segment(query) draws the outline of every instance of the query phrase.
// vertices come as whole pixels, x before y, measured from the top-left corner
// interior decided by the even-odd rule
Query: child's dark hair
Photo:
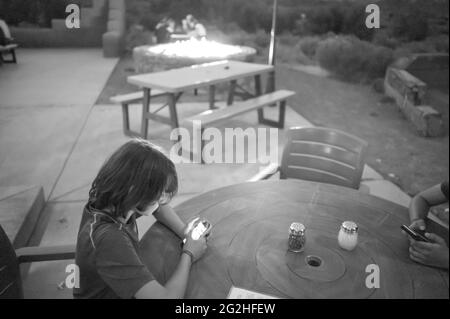
[[[171,198],[175,195],[178,189],[178,180],[176,170],[172,161],[157,147],[148,141],[139,139],[133,139],[123,145],[111,155],[111,157],[104,163],[92,184],[89,194],[89,205],[96,210],[109,209],[115,217],[124,216],[126,212],[137,207],[145,207],[153,202],[158,201],[163,194]]]

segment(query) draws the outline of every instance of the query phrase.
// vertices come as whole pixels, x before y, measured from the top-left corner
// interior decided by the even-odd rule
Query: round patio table
[[[202,216],[213,224],[206,254],[191,269],[186,298],[226,298],[232,286],[243,288],[283,298],[449,298],[449,287],[448,272],[420,265],[408,259],[408,238],[401,233],[400,226],[408,223],[408,212],[406,208],[385,200],[344,187],[296,180],[276,180],[240,184],[214,190],[184,202],[174,209],[185,222],[196,216]],[[141,250],[143,261],[161,283],[165,283],[173,272],[179,260],[181,251],[180,238],[157,221],[141,239]],[[355,221],[359,227],[359,244],[352,252],[339,248],[337,237],[341,223],[347,220]],[[294,253],[287,251],[288,230],[291,222],[302,222],[306,228],[306,244],[303,253]],[[375,267],[370,265],[377,265],[379,270],[379,289],[366,284],[366,280],[374,284]],[[312,255],[318,263],[308,263]]]

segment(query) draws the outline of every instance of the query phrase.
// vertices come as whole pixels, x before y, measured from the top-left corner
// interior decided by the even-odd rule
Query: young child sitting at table
[[[161,150],[147,141],[135,139],[126,143],[113,153],[111,157],[104,163],[92,184],[88,201],[84,209],[77,240],[76,261],[80,271],[80,287],[74,289],[74,298],[182,298],[185,292],[191,265],[203,255],[206,249],[206,240],[203,236],[197,240],[192,239],[191,232],[197,221],[196,219],[186,225],[168,204],[170,200],[177,192],[178,182],[175,166],[164,154]],[[164,286],[157,282],[140,257],[136,218],[151,215],[173,231],[181,238],[186,238],[179,263],[171,277]]]
[[[426,219],[431,207],[449,202],[449,182],[447,181],[422,191],[412,199],[409,210],[411,223],[410,228],[414,230],[424,231],[427,230]],[[445,240],[441,237],[434,233],[426,233],[425,235],[430,241],[429,243],[410,239],[410,258],[415,261],[426,265],[449,269],[449,247]],[[446,219],[448,233],[448,208],[444,214],[447,216],[442,219]]]

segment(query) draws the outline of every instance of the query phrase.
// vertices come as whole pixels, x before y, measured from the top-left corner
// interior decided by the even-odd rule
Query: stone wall
[[[412,124],[415,129],[421,136],[428,137],[435,137],[444,135],[444,126],[442,114],[438,112],[431,106],[425,104],[425,97],[427,90],[427,85],[423,82],[405,70],[389,67],[386,73],[385,82],[385,90],[386,94],[394,99],[404,115]]]

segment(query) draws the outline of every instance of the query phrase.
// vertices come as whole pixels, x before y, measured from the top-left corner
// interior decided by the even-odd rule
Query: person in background
[[[173,34],[175,30],[175,21],[171,18],[164,17],[156,26],[155,29],[156,40],[158,44],[163,43],[167,43],[171,41],[171,34]]]
[[[447,181],[420,192],[412,200],[409,208],[410,222],[411,220],[410,228],[414,230],[423,232],[427,230],[426,220],[429,212],[432,207],[438,205],[448,203],[449,199],[449,182]],[[416,241],[410,238],[410,246],[409,250],[411,259],[419,263],[432,266],[449,269],[449,248],[445,240],[436,234],[432,233],[425,233],[425,236],[431,241],[428,243],[426,242]],[[448,207],[444,215],[446,215],[447,224],[448,226]]]
[[[199,39],[203,39],[206,38],[206,29],[203,24],[202,24],[192,15],[190,14],[186,16],[186,17],[182,22],[183,31],[188,35],[193,38]]]
[[[188,34],[194,31],[195,30],[193,22],[194,18],[193,15],[189,14],[188,14],[185,19],[182,20],[182,28],[184,33]]]
[[[104,163],[93,182],[89,195],[89,199],[84,208],[77,239],[76,256],[76,263],[80,271],[80,287],[74,289],[74,298],[168,298],[184,298],[191,267],[205,252],[207,246],[205,237],[194,240],[190,234],[198,222],[196,218],[186,225],[168,204],[178,190],[178,179],[174,164],[161,150],[146,140],[134,139],[124,144]],[[164,285],[160,284],[142,261],[140,254],[136,220],[140,216],[152,215],[181,238],[185,240],[178,264],[172,275]]]
[[[202,24],[197,20],[194,17],[193,22],[194,27],[193,36],[197,39],[206,39],[207,33],[206,34],[206,29],[203,24]]]

